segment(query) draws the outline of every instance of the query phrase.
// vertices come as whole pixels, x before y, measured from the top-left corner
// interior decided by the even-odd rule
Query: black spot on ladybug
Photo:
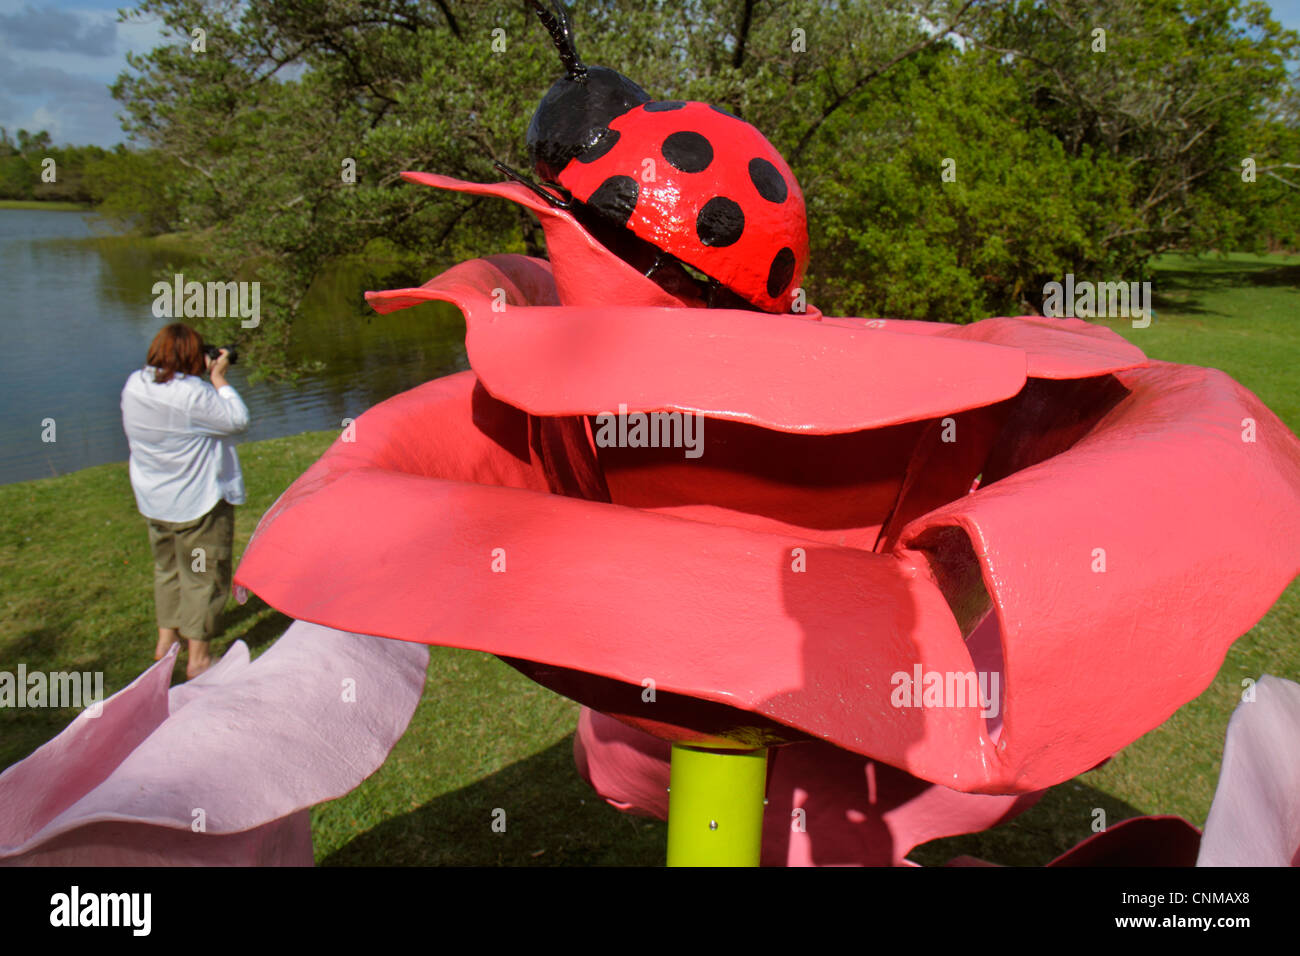
[[[664,158],[674,167],[684,172],[693,173],[701,172],[709,166],[713,159],[713,149],[707,138],[697,132],[689,131],[680,131],[669,135],[664,141],[661,148]]]
[[[654,101],[644,104],[644,110],[648,112],[660,112],[680,109],[685,106],[685,102],[677,100],[670,100],[666,101]]]
[[[774,203],[783,203],[788,196],[788,187],[783,177],[773,164],[763,158],[753,158],[748,165],[748,169],[751,180],[762,198]]]
[[[696,226],[697,235],[702,243],[707,246],[718,247],[731,245],[739,239],[744,229],[744,215],[740,205],[727,197],[715,197],[706,203],[697,217]]]
[[[786,288],[792,279],[795,267],[795,257],[793,251],[788,247],[783,247],[774,257],[770,267],[766,286],[768,295],[774,298],[780,295]]]
[[[620,225],[625,225],[636,205],[639,189],[636,179],[625,175],[616,175],[608,178],[593,192],[587,201],[588,205],[592,206],[608,218],[615,221]]]
[[[710,108],[723,115],[736,119],[741,119],[733,113],[721,107],[710,104]]]
[[[580,163],[588,164],[606,155],[618,141],[620,137],[619,131],[606,127],[596,127],[590,133],[586,147],[576,157]]]

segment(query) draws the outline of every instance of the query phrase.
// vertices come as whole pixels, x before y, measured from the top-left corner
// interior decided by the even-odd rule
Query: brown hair
[[[204,343],[198,332],[184,323],[173,323],[160,330],[154,338],[149,348],[146,361],[148,365],[156,368],[155,383],[162,384],[170,381],[176,372],[194,375],[202,375],[206,369]]]

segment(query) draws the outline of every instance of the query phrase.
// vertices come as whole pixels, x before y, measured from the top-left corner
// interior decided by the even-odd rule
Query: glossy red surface
[[[1231,642],[1262,617],[1300,566],[1300,441],[1248,391],[1214,370],[1150,362],[1109,331],[1075,320],[1002,318],[949,329],[892,321],[802,319],[660,307],[662,291],[629,268],[610,279],[629,297],[573,304],[567,286],[538,259],[496,256],[458,266],[417,290],[370,294],[381,312],[432,297],[455,301],[466,312],[471,372],[432,382],[375,407],[357,420],[355,442],[337,442],[264,516],[236,578],[286,614],[345,630],[483,650],[523,661],[538,679],[668,740],[818,738],[957,790],[990,793],[1032,792],[1082,773],[1160,723],[1209,684]],[[704,411],[703,456],[689,460],[677,449],[597,446],[591,417],[622,405],[630,410]],[[896,693],[918,667],[926,674],[998,674],[998,714],[985,717],[979,706],[899,706]],[[557,268],[596,276],[609,256],[562,212],[541,212]],[[545,206],[521,185],[473,188]]]
[[[613,177],[632,183],[637,197],[625,224],[634,234],[708,274],[766,312],[791,312],[791,291],[798,288],[808,262],[809,245],[804,198],[792,171],[772,144],[754,126],[701,102],[688,102],[673,110],[655,111],[656,102],[639,106],[609,122],[617,138],[612,147],[594,160],[573,159],[560,174],[559,182],[585,203]],[[722,197],[743,215],[743,228],[735,240],[724,245],[708,245],[700,235],[700,217],[710,202]],[[710,144],[703,169],[673,165],[672,136],[692,136]],[[763,197],[748,168],[753,159],[768,164],[782,186],[779,202]],[[768,288],[769,269],[781,249],[791,250],[792,276],[773,293]]]

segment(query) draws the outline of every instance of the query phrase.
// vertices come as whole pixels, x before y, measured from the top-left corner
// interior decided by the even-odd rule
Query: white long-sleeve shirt
[[[191,521],[204,515],[223,499],[237,505],[245,502],[245,490],[240,465],[232,436],[247,430],[250,413],[234,388],[228,385],[217,389],[200,377],[177,373],[164,385],[154,382],[154,368],[148,367],[129,376],[121,396],[123,424],[130,448],[129,472],[139,511],[148,518],[177,522]]]

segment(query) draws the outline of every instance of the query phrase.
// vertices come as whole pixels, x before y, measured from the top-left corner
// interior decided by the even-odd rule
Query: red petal
[[[259,528],[240,565],[237,581],[296,618],[383,636],[470,648],[588,672],[630,685],[629,705],[639,700],[643,680],[652,679],[660,690],[726,705],[814,734],[927,777],[973,788],[989,785],[993,748],[977,708],[899,709],[891,705],[892,676],[923,660],[928,669],[970,672],[971,659],[940,592],[915,569],[886,555],[816,544],[805,538],[714,527],[647,512],[520,489],[541,481],[490,439],[466,435],[467,384],[461,375],[394,398],[357,419],[355,444],[338,443],[281,500]],[[648,719],[672,722],[663,701],[643,705]],[[805,547],[808,573],[792,570],[792,550]],[[516,488],[472,483],[495,473]],[[507,564],[505,572],[493,572],[494,548]]]
[[[1147,365],[1146,357],[1139,349],[1108,328],[1072,318],[1045,318],[1037,316],[991,318],[965,325],[909,320],[823,317],[824,323],[857,329],[874,329],[889,333],[976,341],[1024,350],[1027,357],[1027,375],[1033,378],[1062,379],[1094,376]]]
[[[1154,362],[1152,367],[1117,375],[1130,392],[1080,442],[1044,460],[1028,438],[994,482],[913,522],[903,533],[903,544],[922,550],[942,540],[941,529],[954,527],[967,537],[1001,623],[1007,700],[999,744],[1002,779],[1038,787],[1052,785],[1086,770],[1158,725],[1209,685],[1229,645],[1262,617],[1300,568],[1300,442],[1257,398],[1219,371]],[[1034,428],[1050,451],[1057,440],[1048,417]],[[941,572],[951,575],[960,563],[939,558]],[[1242,439],[1251,420],[1256,441]]]
[[[742,311],[642,307],[527,306],[519,303],[550,300],[538,260],[515,256],[497,256],[460,264],[419,288],[367,295],[382,312],[432,298],[455,303],[467,315],[467,352],[476,374],[493,396],[538,416],[558,416],[618,413],[621,403],[630,411],[679,410],[791,432],[829,434],[896,424],[987,405],[1017,393],[1024,384],[1024,352],[982,343],[849,329],[801,318]]]
[[[513,182],[483,184],[466,182],[435,174],[404,172],[402,177],[409,181],[442,189],[502,198],[518,203],[537,214],[543,228],[561,300],[570,305],[600,305],[611,302],[652,306],[683,307],[689,304],[676,298],[616,256],[584,229],[569,212],[553,207],[522,184]]]

